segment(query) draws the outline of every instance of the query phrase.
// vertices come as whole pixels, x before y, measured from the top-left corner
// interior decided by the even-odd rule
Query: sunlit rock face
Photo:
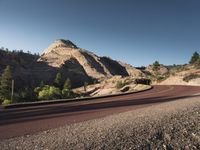
[[[133,75],[133,72],[137,72],[134,74],[137,75],[138,70],[129,65],[124,64],[107,57],[100,57],[91,52],[88,51],[77,47],[75,44],[68,40],[57,40],[51,44],[47,49],[45,49],[41,56],[38,60],[38,62],[45,62],[50,66],[58,68],[62,67],[65,63],[70,61],[73,60],[80,65],[81,65],[87,75],[93,78],[97,79],[101,78],[115,76],[113,75],[129,76],[130,74]],[[73,71],[80,72],[80,67],[74,67]]]
[[[112,77],[116,75],[125,76],[133,76],[137,77],[141,74],[140,71],[129,65],[112,59],[107,57],[100,57],[89,51],[78,47],[72,42],[69,40],[58,39],[60,40],[56,40],[46,48],[40,56],[30,54],[20,53],[14,57],[5,51],[0,51],[0,56],[1,60],[0,65],[0,74],[4,67],[8,65],[11,66],[12,72],[13,72],[13,76],[16,80],[16,85],[19,85],[19,88],[22,85],[26,86],[33,87],[43,81],[47,84],[52,83],[57,73],[60,72],[62,75],[63,80],[70,78],[74,87],[82,86],[85,82],[90,83],[94,82],[94,80],[98,80]]]

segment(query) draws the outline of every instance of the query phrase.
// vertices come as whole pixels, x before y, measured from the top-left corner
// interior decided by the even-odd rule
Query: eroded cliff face
[[[98,79],[106,77],[111,77],[115,75],[127,76],[132,75],[138,75],[138,70],[130,66],[128,66],[122,63],[120,63],[107,57],[100,57],[86,50],[79,48],[74,44],[70,41],[61,40],[57,40],[52,44],[43,52],[41,56],[38,60],[38,62],[45,62],[50,66],[57,68],[59,68],[63,66],[66,62],[71,60],[72,59],[76,60],[77,63],[82,66],[82,67],[87,75],[93,78]],[[78,72],[80,72],[80,68],[79,70],[78,66],[76,70],[75,67],[73,71]],[[135,74],[132,73],[135,72]]]

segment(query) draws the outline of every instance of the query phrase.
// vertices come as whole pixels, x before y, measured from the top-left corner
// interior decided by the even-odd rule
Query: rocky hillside
[[[35,79],[33,76],[33,72],[31,68],[36,65],[37,60],[39,57],[38,55],[34,55],[27,53],[22,52],[24,51],[11,51],[13,52],[2,50],[0,48],[0,75],[6,67],[7,66],[9,65],[12,71],[12,76],[13,76],[15,80],[15,84],[16,88],[17,89],[23,86],[26,87],[31,87],[31,85],[34,81]]]
[[[98,79],[106,77],[110,77],[116,75],[127,76],[131,75],[130,71],[132,68],[132,72],[136,72],[135,76],[139,71],[123,63],[120,63],[107,57],[100,57],[89,51],[79,48],[69,40],[57,40],[52,44],[43,52],[41,56],[38,60],[38,62],[46,62],[49,66],[57,68],[64,66],[69,62],[73,61],[75,66],[73,69],[67,68],[69,71],[86,73],[89,76],[93,78]],[[82,67],[82,70],[79,68]]]
[[[162,75],[160,76],[162,76],[168,73],[169,72],[168,68],[161,64],[160,63],[158,67],[156,67],[153,65],[146,66],[148,67],[144,70],[150,73],[154,76]]]
[[[4,68],[9,64],[12,70],[12,74],[16,81],[16,85],[21,86],[21,85],[30,87],[31,86],[37,86],[42,80],[46,83],[52,83],[52,82],[59,71],[62,75],[63,80],[69,77],[74,87],[82,86],[85,82],[90,83],[98,80],[111,77],[117,75],[119,75],[123,77],[128,76],[132,76],[137,77],[141,75],[141,71],[138,70],[131,66],[124,63],[113,60],[107,57],[100,57],[89,51],[82,49],[78,47],[70,41],[61,39],[54,42],[39,56],[21,52],[13,53],[0,50],[0,74]]]
[[[182,65],[174,66],[169,69],[169,74],[168,78],[167,78],[161,82],[157,84],[166,85],[190,85],[199,86],[200,84],[200,71],[199,67],[197,67],[193,65],[187,64],[189,65]]]
[[[64,66],[70,62],[73,62],[73,68],[70,68],[72,67],[68,65],[68,66],[64,68],[70,73],[74,72],[82,74],[86,74],[89,77],[96,79],[111,77],[116,75],[127,76],[131,75],[138,76],[140,71],[131,66],[124,63],[121,63],[112,59],[108,57],[100,57],[91,52],[88,51],[78,47],[70,41],[68,40],[57,40],[53,43],[45,50],[44,51],[41,56],[38,60],[38,62],[44,62],[50,66],[56,68],[60,68]]]

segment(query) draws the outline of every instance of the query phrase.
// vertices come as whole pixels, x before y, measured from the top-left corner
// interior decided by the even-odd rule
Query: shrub
[[[173,65],[170,69],[170,73],[173,74],[183,71],[186,71],[190,69],[185,65]]]
[[[79,95],[68,89],[63,89],[62,92],[62,98],[73,98],[79,96]]]
[[[47,85],[43,87],[38,93],[38,99],[43,100],[48,100],[61,98],[61,93],[60,89],[53,86],[51,86]]]
[[[188,82],[193,79],[200,78],[200,75],[196,74],[191,74],[189,75],[184,77],[183,80],[186,82]]]
[[[125,85],[126,84],[121,81],[117,81],[116,86],[117,89],[120,89],[125,86]]]
[[[63,89],[67,89],[71,90],[71,80],[68,78],[65,82],[63,88]]]
[[[54,84],[55,86],[60,88],[61,90],[63,83],[63,82],[61,73],[57,73],[55,79],[54,80]]]
[[[7,105],[12,103],[11,100],[7,99],[3,100],[3,104],[2,102],[3,105]]]
[[[158,81],[156,82],[160,82],[166,79],[164,76],[157,76],[156,80]]]
[[[36,87],[34,90],[35,93],[37,94],[44,88],[40,87]]]

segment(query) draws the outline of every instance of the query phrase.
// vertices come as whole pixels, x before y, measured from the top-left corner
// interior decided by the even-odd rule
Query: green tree
[[[59,88],[52,86],[47,85],[43,87],[38,93],[38,99],[41,100],[47,100],[56,99],[60,99],[61,97],[61,92]]]
[[[69,78],[65,81],[62,91],[62,98],[73,98],[79,96],[78,94],[73,92],[71,89],[71,80]]]
[[[199,53],[198,52],[194,52],[189,62],[191,64],[195,64],[198,60],[199,59],[200,59]]]
[[[63,89],[62,92],[62,98],[72,98],[76,97],[76,94],[72,91],[68,89]]]
[[[34,92],[37,96],[38,94],[42,89],[42,87],[37,87],[34,89]]]
[[[72,90],[71,89],[71,80],[68,78],[65,82],[63,88],[64,89]]]
[[[160,65],[159,61],[155,61],[153,64],[153,70],[158,70],[158,69]]]
[[[9,66],[7,66],[4,70],[1,76],[0,85],[0,97],[2,100],[6,99],[10,99],[11,97],[11,71]]]
[[[32,88],[28,87],[23,87],[25,88],[21,88],[18,92],[19,93],[15,93],[14,98],[15,96],[15,100],[18,102],[25,102],[32,101],[36,99],[36,95],[34,94],[35,88],[33,92]]]
[[[1,104],[6,105],[7,105],[12,103],[11,100],[7,99],[4,99],[3,103]]]
[[[62,78],[61,73],[57,73],[55,78],[54,81],[55,86],[60,88],[61,90],[62,86]]]

